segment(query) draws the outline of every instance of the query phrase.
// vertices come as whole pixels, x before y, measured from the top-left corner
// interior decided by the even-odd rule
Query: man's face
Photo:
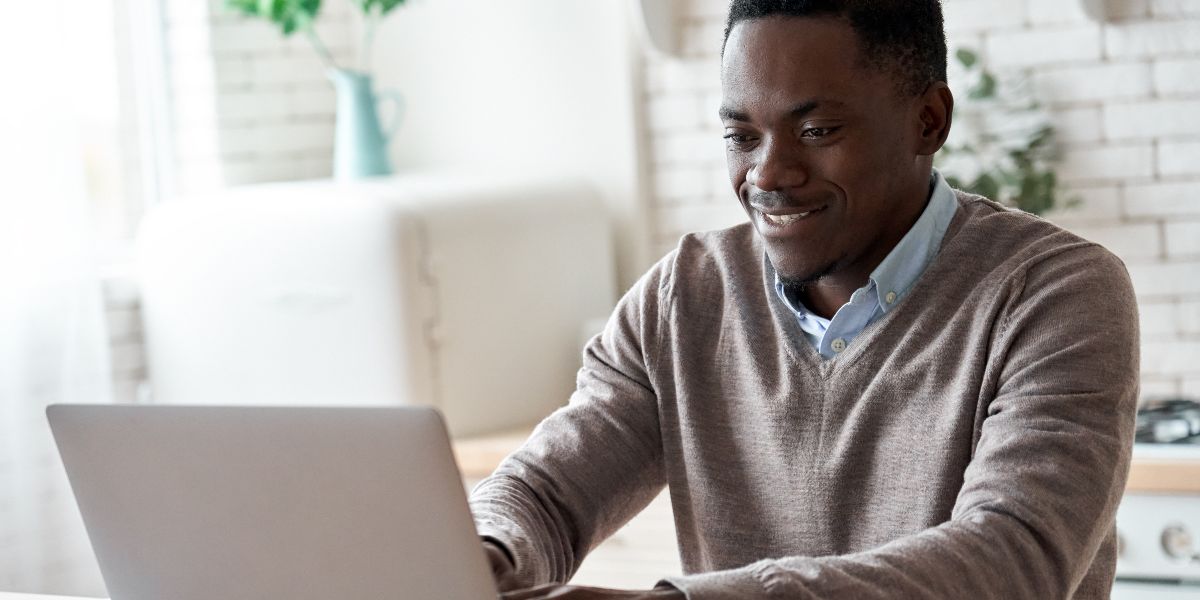
[[[895,78],[862,63],[857,35],[846,21],[832,18],[773,17],[743,21],[734,27],[727,41],[722,64],[723,102],[721,112],[727,145],[727,158],[731,184],[765,244],[768,256],[782,279],[795,283],[842,277],[861,284],[912,224],[926,197],[919,187],[921,158],[916,151],[921,130],[918,98],[903,98]]]

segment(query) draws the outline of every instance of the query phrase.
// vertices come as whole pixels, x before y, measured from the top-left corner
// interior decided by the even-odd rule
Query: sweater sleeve
[[[663,289],[668,285],[672,253],[655,266],[622,298],[602,333],[586,344],[575,390],[568,403],[538,425],[529,440],[474,489],[469,500],[480,536],[501,544],[514,559],[518,589],[552,582],[567,583],[589,551],[643,509],[665,485],[657,399],[647,372],[659,345]]]
[[[993,343],[991,394],[968,468],[949,521],[865,552],[842,556],[810,557],[799,556],[757,561],[742,568],[668,578],[692,600],[747,598],[829,599],[837,598],[890,599],[1108,598],[1108,581],[1103,589],[1079,589],[1106,536],[1112,535],[1116,510],[1127,476],[1133,439],[1138,383],[1138,316],[1132,287],[1123,265],[1105,249],[1079,244],[1037,262],[1014,286]]]

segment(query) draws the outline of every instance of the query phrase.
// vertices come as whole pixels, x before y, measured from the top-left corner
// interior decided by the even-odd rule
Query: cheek
[[[809,164],[811,176],[836,185],[849,199],[863,196],[872,197],[889,189],[894,178],[891,171],[895,169],[897,161],[894,148],[877,137],[856,136],[834,146],[828,147],[813,155]],[[851,201],[850,211],[856,210]]]
[[[885,128],[881,126],[875,142],[865,149],[870,153],[866,155],[872,162],[874,168],[881,170],[902,168],[905,163],[905,157],[909,157],[910,161],[912,156],[911,147],[911,140],[907,137],[904,129],[897,124],[892,124]]]
[[[745,182],[750,167],[750,163],[744,155],[738,155],[727,152],[727,172],[733,191],[737,192],[740,196],[741,189]]]

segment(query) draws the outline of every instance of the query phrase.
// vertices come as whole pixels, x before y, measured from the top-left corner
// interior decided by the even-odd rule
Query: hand
[[[502,594],[502,600],[648,600],[685,600],[686,596],[680,591],[673,587],[661,587],[646,591],[636,590],[616,590],[557,584],[548,584],[535,587]]]
[[[517,589],[519,585],[516,579],[515,567],[505,551],[492,542],[485,540],[483,544],[498,590],[504,592]]]

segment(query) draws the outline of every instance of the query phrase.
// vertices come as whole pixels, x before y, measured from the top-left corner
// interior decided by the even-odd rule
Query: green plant
[[[974,50],[962,48],[955,51],[955,58],[963,68],[965,94],[957,94],[961,99],[956,109],[950,138],[936,157],[938,169],[953,187],[984,196],[1034,214],[1044,214],[1059,204],[1060,193],[1055,167],[1060,159],[1050,118],[1028,91],[1024,81],[1019,79],[1001,84],[996,75],[984,68]],[[1067,206],[1074,205],[1074,199],[1062,202]]]
[[[225,0],[225,7],[246,16],[264,19],[279,27],[282,34],[286,37],[298,32],[305,34],[326,66],[333,68],[341,68],[328,49],[320,39],[314,27],[322,6],[322,0]],[[348,0],[364,14],[366,26],[362,49],[363,71],[368,70],[367,66],[377,24],[391,11],[404,4],[407,0]]]

